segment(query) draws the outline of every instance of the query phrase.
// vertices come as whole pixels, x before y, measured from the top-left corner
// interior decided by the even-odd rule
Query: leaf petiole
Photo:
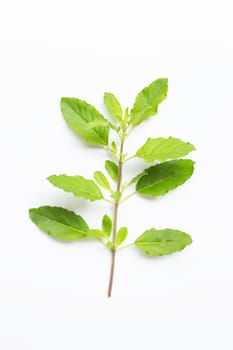
[[[135,191],[131,193],[120,201],[120,203],[122,203],[129,199],[130,198],[138,192]]]
[[[103,200],[109,203],[114,204],[114,202],[108,199],[104,198],[103,199]]]
[[[137,155],[132,155],[134,156],[131,156],[127,158],[123,161],[124,164],[130,160],[137,157],[135,156]]]
[[[117,248],[117,251],[122,250],[135,245],[134,243],[130,243],[130,244],[125,245]]]
[[[115,151],[111,148],[107,146],[104,146],[105,150],[111,153],[117,162],[119,161],[119,158]]]

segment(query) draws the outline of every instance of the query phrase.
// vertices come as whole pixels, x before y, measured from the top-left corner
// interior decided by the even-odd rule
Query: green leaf
[[[147,142],[136,152],[136,156],[143,159],[147,162],[152,162],[156,160],[163,162],[169,159],[176,159],[184,156],[196,149],[190,142],[185,142],[177,138],[170,137],[168,138],[148,138]]]
[[[167,228],[168,229],[158,230],[153,228],[146,231],[140,236],[137,239],[134,244],[147,255],[156,256],[166,255],[174,252],[179,251],[186,247],[188,245],[192,243],[192,239],[190,235],[181,231]]]
[[[113,181],[117,182],[118,178],[118,168],[117,163],[116,165],[113,161],[107,160],[106,160],[105,164],[105,168],[109,175],[112,179]]]
[[[115,142],[113,140],[112,145],[112,150],[114,154],[117,154],[117,147]]]
[[[129,110],[128,106],[125,110],[124,115],[124,122],[127,123],[128,123],[129,117]]]
[[[133,126],[137,126],[147,118],[156,114],[158,109],[158,105],[165,99],[167,95],[168,85],[168,79],[161,78],[156,80],[142,90],[137,96],[133,107],[130,113],[130,122]]]
[[[102,114],[96,110],[93,106],[82,100],[75,98],[61,98],[61,107],[62,113],[66,121],[71,128],[87,142],[90,143],[105,145],[108,145],[109,128],[108,121],[104,118]]]
[[[111,242],[109,240],[106,244],[107,248],[109,248],[111,251],[112,249],[114,246],[115,245]]]
[[[120,123],[122,123],[122,109],[120,104],[116,97],[111,93],[106,92],[104,95],[104,102],[107,109],[111,117],[118,121]]]
[[[112,222],[111,218],[107,215],[106,214],[103,216],[102,223],[102,230],[108,238],[110,236],[112,229]]]
[[[115,199],[120,199],[122,194],[120,191],[115,191],[115,192],[111,194],[111,197]]]
[[[87,236],[93,238],[98,239],[98,240],[102,238],[104,238],[107,236],[100,230],[96,229],[92,229],[87,232]]]
[[[116,238],[116,244],[117,246],[121,244],[126,238],[128,234],[128,230],[127,227],[122,227],[118,230]]]
[[[109,183],[107,179],[104,174],[100,171],[96,171],[94,174],[94,178],[98,185],[99,185],[105,189],[111,192],[111,188]]]
[[[179,160],[173,160],[158,164],[149,168],[145,170],[146,174],[139,179],[136,185],[136,191],[141,194],[153,196],[158,196],[163,195],[169,191],[174,189],[178,186],[182,184],[192,176],[194,169],[194,161],[187,159],[181,159]]]
[[[114,130],[118,132],[120,131],[120,127],[116,126],[116,125],[111,123],[110,121],[109,123],[110,127]]]
[[[89,122],[86,126],[86,130],[93,129],[97,127],[101,127],[99,126],[104,127],[102,126],[107,127],[111,124],[108,121],[104,120],[94,120],[93,122]]]
[[[93,201],[102,199],[103,197],[102,193],[99,188],[95,183],[93,180],[85,179],[84,177],[80,176],[70,176],[63,174],[61,175],[52,175],[48,177],[48,179],[54,186],[64,190],[64,191],[73,193],[76,197],[81,197],[88,200]]]
[[[33,208],[29,210],[29,215],[32,221],[42,230],[54,238],[66,241],[73,241],[81,239],[87,236],[89,228],[87,224],[81,216],[77,215],[72,211],[59,207],[43,206],[38,208]]]

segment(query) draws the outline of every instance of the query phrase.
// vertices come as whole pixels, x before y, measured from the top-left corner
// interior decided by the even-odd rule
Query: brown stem
[[[110,274],[108,290],[108,294],[107,294],[109,298],[111,297],[113,281],[115,264],[115,258],[116,252],[115,248],[117,229],[118,210],[119,206],[119,199],[115,199],[114,206],[113,228],[112,241],[113,245],[111,255],[112,255],[111,264]],[[116,191],[120,191],[121,189],[122,176],[123,156],[123,152],[124,140],[122,140],[121,143],[120,147],[120,151],[118,167],[118,175]]]
[[[116,251],[114,250],[112,250],[111,266],[110,275],[109,281],[108,292],[107,296],[110,298],[111,296],[112,291],[113,279],[114,274],[115,262],[115,255]]]

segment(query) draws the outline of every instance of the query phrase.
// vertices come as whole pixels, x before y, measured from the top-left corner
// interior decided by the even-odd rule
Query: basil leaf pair
[[[108,144],[110,126],[114,129],[114,127],[97,109],[83,100],[76,98],[69,98],[63,97],[61,100],[61,107],[62,113],[67,123],[73,130],[76,133],[80,136],[87,142],[93,144],[97,144],[107,146]],[[104,97],[104,101],[110,116],[116,120],[125,131],[128,121],[131,125],[136,126],[149,117],[156,114],[158,109],[158,105],[166,98],[168,86],[168,82],[167,79],[158,79],[140,92],[137,96],[133,107],[128,118],[123,118],[122,108],[116,97],[111,93],[105,93]]]

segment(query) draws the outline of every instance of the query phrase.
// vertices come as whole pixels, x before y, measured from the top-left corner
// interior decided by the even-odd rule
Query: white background
[[[1,44],[0,65],[0,92],[1,102],[0,115],[1,185],[0,282],[0,348],[6,350],[32,350],[116,349],[147,348],[163,350],[232,349],[233,294],[232,169],[233,150],[232,131],[232,83],[233,79],[232,12],[229,1],[88,1],[2,1],[0,7]],[[152,227],[161,228],[170,227],[183,230],[191,234],[194,242],[182,252],[161,258],[146,258],[133,247],[118,253],[112,300],[107,300],[106,295],[111,256],[96,242],[58,243],[39,231],[28,219],[28,208],[46,204],[63,206],[82,214],[91,226],[100,225],[101,217],[104,213],[112,214],[108,203],[91,203],[78,199],[51,186],[46,179],[48,175],[61,173],[78,174],[91,178],[94,170],[102,170],[106,155],[104,151],[88,147],[70,131],[62,119],[59,108],[60,96],[84,98],[105,113],[101,97],[105,91],[114,91],[124,106],[131,105],[135,96],[142,88],[158,77],[169,77],[169,92],[167,100],[161,105],[158,115],[136,129],[126,146],[130,154],[142,145],[147,137],[174,136],[194,143],[198,151],[191,155],[196,162],[195,174],[185,185],[161,198],[148,200],[135,196],[122,206],[120,213],[120,224],[129,226],[129,243],[146,229]],[[132,176],[144,167],[143,162],[134,160],[125,167],[126,178]]]

